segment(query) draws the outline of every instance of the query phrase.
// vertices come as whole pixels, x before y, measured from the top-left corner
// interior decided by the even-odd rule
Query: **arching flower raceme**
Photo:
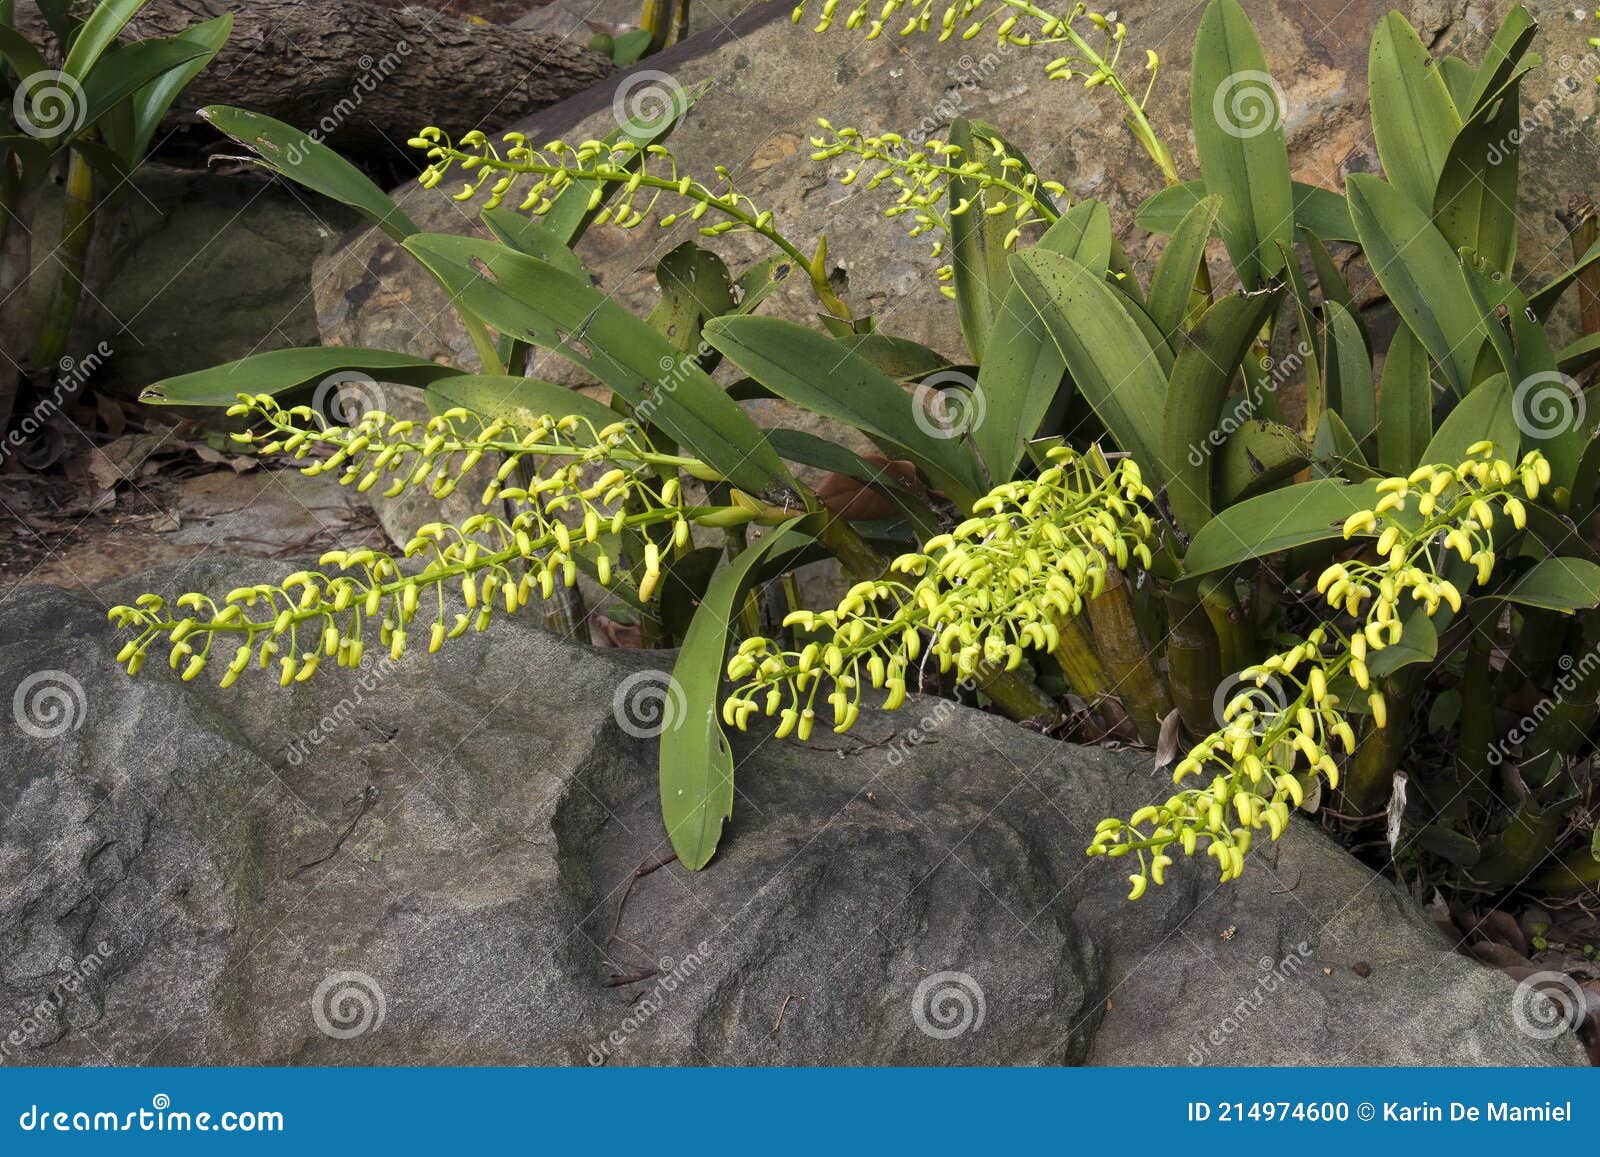
[[[1142,808],[1125,821],[1113,818],[1099,823],[1089,855],[1138,856],[1139,870],[1130,876],[1130,899],[1142,897],[1150,882],[1163,883],[1174,845],[1190,856],[1200,847],[1219,861],[1223,882],[1239,876],[1254,833],[1265,826],[1274,840],[1284,831],[1291,808],[1300,804],[1310,777],[1321,776],[1335,789],[1340,777],[1335,754],[1354,755],[1356,740],[1335,681],[1364,696],[1375,727],[1387,726],[1387,704],[1366,669],[1368,655],[1400,642],[1406,597],[1431,618],[1443,604],[1459,612],[1463,593],[1440,571],[1451,553],[1471,569],[1471,584],[1488,583],[1496,560],[1491,528],[1501,516],[1517,531],[1526,524],[1521,495],[1531,502],[1552,477],[1548,462],[1535,450],[1515,464],[1494,457],[1493,443],[1479,442],[1468,448],[1468,459],[1456,465],[1429,465],[1377,484],[1381,497],[1374,508],[1352,514],[1342,527],[1345,539],[1375,534],[1378,560],[1334,563],[1323,571],[1316,586],[1333,611],[1354,617],[1357,626],[1347,632],[1328,622],[1314,629],[1305,641],[1239,674],[1243,688],[1224,709],[1223,726],[1197,742],[1174,768],[1174,783],[1210,773],[1210,786],[1183,790],[1161,804]]]
[[[909,668],[926,652],[945,670],[967,679],[985,665],[1015,669],[1028,649],[1053,651],[1059,638],[1055,621],[1074,614],[1103,589],[1108,569],[1136,558],[1148,566],[1153,523],[1139,506],[1151,498],[1132,459],[1121,460],[1104,473],[1067,448],[1051,450],[1051,463],[1036,479],[1000,485],[974,505],[974,516],[893,563],[891,573],[906,576],[857,584],[833,611],[791,613],[784,625],[819,637],[798,651],[785,651],[765,637],[746,639],[728,665],[728,677],[738,686],[724,702],[723,718],[741,729],[756,711],[781,717],[778,735],[808,738],[816,718],[818,697],[825,685],[836,731],[845,732],[858,717],[865,688],[887,689],[886,710],[905,701]]]
[[[420,528],[403,553],[423,563],[408,573],[394,556],[374,550],[332,551],[319,562],[340,572],[299,571],[280,581],[237,588],[219,599],[202,593],[186,593],[171,603],[152,593],[110,611],[112,622],[136,633],[117,657],[135,674],[155,646],[168,647],[169,664],[187,680],[199,675],[220,645],[228,652],[221,685],[231,685],[254,662],[264,669],[277,659],[282,684],[309,679],[327,658],[345,667],[358,667],[373,638],[396,659],[407,649],[418,620],[426,621],[429,652],[470,629],[485,630],[499,609],[509,614],[576,581],[578,552],[588,550],[602,584],[611,582],[613,563],[601,540],[631,528],[658,527],[678,545],[688,542],[691,520],[725,526],[754,517],[747,509],[685,506],[677,477],[660,480],[650,468],[670,464],[716,478],[696,460],[652,454],[621,421],[599,430],[581,416],[535,417],[524,429],[453,410],[419,424],[371,411],[352,426],[328,426],[310,407],[281,408],[268,396],[245,397],[230,413],[265,418],[267,431],[234,436],[264,453],[283,452],[310,459],[304,473],[342,472],[340,481],[366,490],[382,481],[389,496],[426,483],[435,496],[446,496],[486,453],[505,457],[482,499],[523,507],[510,517],[484,512],[456,526],[436,522]],[[646,600],[662,574],[660,547],[652,540],[646,545],[639,591]],[[607,462],[626,462],[587,482],[582,471]],[[463,611],[447,603],[447,593],[458,592]],[[533,467],[554,462],[548,475]]]

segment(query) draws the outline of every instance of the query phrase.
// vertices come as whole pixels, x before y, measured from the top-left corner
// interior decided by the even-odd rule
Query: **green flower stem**
[[[1142,741],[1153,746],[1159,738],[1161,722],[1173,707],[1165,686],[1152,661],[1150,650],[1137,623],[1127,582],[1118,568],[1108,568],[1104,593],[1088,602],[1087,611],[1093,632],[1116,693],[1126,705]]]

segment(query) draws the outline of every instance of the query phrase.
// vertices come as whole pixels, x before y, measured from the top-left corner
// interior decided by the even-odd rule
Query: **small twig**
[[[796,998],[791,994],[787,994],[781,1006],[772,1031],[771,1035],[775,1037],[779,1034],[787,1009],[792,1001],[804,998]]]
[[[625,907],[637,882],[641,879],[676,861],[679,856],[674,852],[657,861],[646,864],[642,864],[634,869],[619,900],[610,934],[607,940],[607,946],[618,940]]]
[[[302,864],[287,877],[292,880],[311,868],[321,865],[334,857],[354,831],[361,820],[375,805],[381,795],[381,789],[375,784],[368,784],[360,795],[360,807],[356,814],[339,834],[331,847],[323,856]]]

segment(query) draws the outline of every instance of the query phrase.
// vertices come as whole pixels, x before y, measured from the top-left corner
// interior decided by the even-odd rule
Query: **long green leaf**
[[[140,401],[157,405],[232,406],[241,393],[274,395],[317,383],[336,374],[364,373],[375,381],[420,386],[462,373],[457,369],[420,358],[384,350],[335,347],[314,347],[276,350],[156,382],[141,392]]]
[[[734,363],[779,396],[812,411],[848,423],[872,437],[902,449],[942,487],[952,487],[951,497],[965,508],[988,488],[977,460],[969,448],[931,422],[918,399],[860,355],[818,330],[775,318],[743,316],[718,318],[705,325],[705,339]]]
[[[687,355],[681,353],[657,331],[585,281],[497,243],[452,235],[418,234],[403,244],[446,285],[464,308],[503,334],[552,350],[584,368],[635,407],[641,420],[658,426],[740,489],[778,503],[798,501],[792,477],[748,415]]]
[[[1213,485],[1216,453],[1231,431],[1221,427],[1223,404],[1241,361],[1283,297],[1281,290],[1225,296],[1206,311],[1183,341],[1166,393],[1163,447],[1169,504],[1180,526],[1192,535],[1210,519],[1215,509]]]
[[[146,0],[100,0],[93,12],[79,28],[66,55],[61,71],[82,83],[86,82],[92,69],[101,56],[116,40],[123,27],[145,4]]]
[[[972,432],[973,443],[994,482],[1009,480],[1023,458],[1026,441],[1034,435],[1062,389],[1071,389],[1058,348],[1022,291],[1014,282],[1007,291],[999,314],[994,320],[987,354],[978,372],[977,387],[985,407],[984,420]],[[1092,270],[1109,264],[1114,244],[1109,214],[1101,203],[1088,199],[1073,206],[1041,236],[1035,247],[1073,257]]]
[[[1486,439],[1495,444],[1498,456],[1514,462],[1520,445],[1521,434],[1514,405],[1513,387],[1505,374],[1497,374],[1481,384],[1457,404],[1440,425],[1421,457],[1421,464],[1454,464],[1464,460],[1469,446]]]
[[[1361,332],[1351,313],[1336,301],[1329,299],[1323,305],[1330,320],[1329,343],[1331,347],[1327,361],[1329,382],[1328,393],[1334,405],[1357,445],[1365,445],[1377,427],[1376,395],[1372,364]]]
[[[1471,387],[1479,349],[1488,336],[1455,251],[1426,214],[1395,187],[1367,174],[1352,174],[1348,180],[1348,198],[1357,232],[1380,285],[1458,393],[1465,394]]]
[[[85,112],[82,129],[96,125],[119,105],[143,88],[166,74],[196,61],[203,63],[210,55],[199,43],[173,38],[148,40],[126,45],[118,45],[106,53],[83,86]]]
[[[1463,119],[1469,118],[1500,93],[1515,72],[1537,34],[1538,22],[1522,4],[1516,4],[1510,9],[1493,37],[1473,80],[1471,88],[1464,102],[1457,102]]]
[[[684,639],[668,685],[660,744],[659,781],[663,823],[681,864],[693,871],[704,867],[714,854],[725,821],[733,816],[735,764],[719,719],[719,695],[730,624],[737,620],[736,607],[761,567],[775,557],[807,548],[814,542],[816,514],[790,520],[736,557],[713,577]]]
[[[1149,338],[1131,316],[1125,298],[1105,282],[1103,272],[1093,270],[1062,254],[1033,250],[1019,255],[1012,265],[1016,282],[1047,328],[1080,391],[1122,449],[1133,454],[1153,487],[1165,481],[1159,419],[1164,406],[1165,382],[1162,365]]]
[[[1463,123],[1441,74],[1411,24],[1397,11],[1391,11],[1380,22],[1371,43],[1368,77],[1372,124],[1379,157],[1389,181],[1419,208],[1432,212],[1440,175]]]
[[[1158,262],[1150,284],[1147,313],[1170,342],[1181,334],[1198,273],[1204,263],[1206,246],[1221,210],[1221,197],[1209,196],[1200,200],[1180,221]]]
[[[1600,604],[1600,566],[1589,560],[1573,557],[1552,557],[1541,560],[1521,576],[1500,597],[1519,604],[1566,612],[1590,609]]]
[[[1384,366],[1379,396],[1378,457],[1381,469],[1392,475],[1408,474],[1419,465],[1432,435],[1432,393],[1427,354],[1410,330],[1402,324],[1391,341]]]
[[[1379,498],[1375,482],[1352,484],[1331,477],[1303,483],[1250,498],[1217,514],[1196,535],[1184,558],[1184,574],[1194,576],[1216,571],[1300,545],[1341,538],[1344,520],[1358,511],[1371,508]]]
[[[1439,178],[1432,210],[1441,232],[1454,247],[1471,249],[1498,270],[1509,274],[1514,265],[1517,240],[1517,212],[1519,169],[1520,83],[1513,79],[1502,94],[1471,117],[1454,140]]]
[[[120,146],[123,159],[130,167],[138,164],[145,154],[161,122],[188,84],[212,62],[231,34],[234,14],[224,13],[216,18],[197,24],[178,33],[175,39],[196,45],[201,51],[199,55],[165,72],[136,93],[133,99],[129,138]]]
[[[1325,240],[1357,242],[1346,199],[1341,193],[1294,180],[1291,184],[1294,201],[1294,224],[1296,228],[1309,229]],[[1135,222],[1139,227],[1156,234],[1172,235],[1185,216],[1208,194],[1203,180],[1194,180],[1167,187],[1145,200],[1136,211]]]
[[[1540,321],[1547,321],[1564,293],[1583,272],[1600,261],[1600,241],[1596,241],[1573,266],[1529,296],[1529,304]]]
[[[1191,118],[1206,193],[1224,198],[1218,224],[1237,273],[1245,289],[1256,289],[1282,265],[1277,242],[1292,242],[1294,202],[1278,97],[1251,24],[1237,0],[1211,0],[1196,36],[1191,84]]]
[[[426,402],[431,413],[441,414],[454,407],[461,407],[487,418],[504,420],[526,431],[539,417],[576,415],[587,420],[599,430],[618,421],[618,414],[602,403],[568,387],[537,379],[505,375],[460,375],[437,380],[426,390]]]
[[[221,132],[253,151],[269,169],[359,211],[397,242],[419,231],[418,227],[385,192],[348,161],[302,131],[270,117],[227,106],[213,105],[201,110],[201,116]]]

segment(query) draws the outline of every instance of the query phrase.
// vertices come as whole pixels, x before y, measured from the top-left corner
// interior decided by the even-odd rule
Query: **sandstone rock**
[[[698,875],[672,864],[636,877],[668,851],[657,812],[655,752],[641,707],[669,654],[588,650],[510,621],[424,657],[278,690],[257,679],[220,693],[205,679],[184,685],[157,661],[134,682],[116,669],[102,601],[34,587],[0,623],[0,686],[15,697],[0,756],[0,1046],[9,1064],[1283,1063],[1579,1064],[1576,1041],[1523,1035],[1512,981],[1457,954],[1410,899],[1300,820],[1233,885],[1219,888],[1205,864],[1187,864],[1135,906],[1116,867],[1081,853],[1095,822],[1164,790],[1146,755],[1070,747],[948,703],[918,699],[897,715],[864,717],[859,734],[801,745],[754,735],[738,741],[740,799],[718,858]],[[106,602],[177,583],[218,591],[261,576],[263,562],[213,558],[104,592]]]

